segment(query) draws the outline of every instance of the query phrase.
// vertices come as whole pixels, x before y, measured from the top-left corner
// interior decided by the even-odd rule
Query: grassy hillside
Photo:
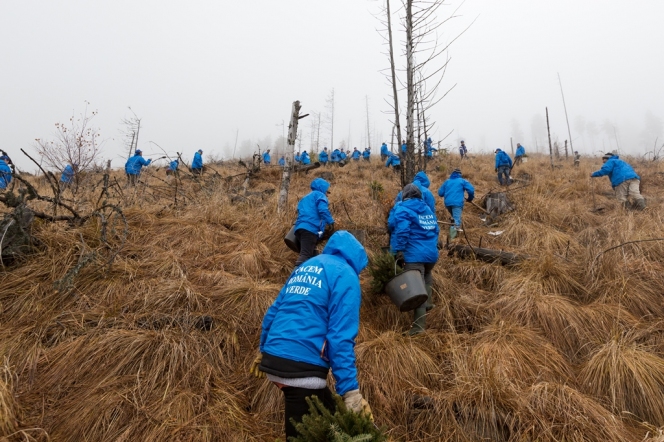
[[[37,252],[0,270],[0,440],[107,441],[272,441],[282,435],[282,394],[267,381],[250,378],[247,372],[258,345],[262,317],[291,271],[296,257],[282,242],[294,219],[296,203],[322,169],[293,177],[288,215],[276,214],[280,169],[263,170],[250,180],[250,197],[232,198],[244,179],[239,165],[218,165],[201,180],[165,181],[164,170],[147,169],[146,186],[129,189],[114,185],[102,196],[101,175],[86,178],[84,187],[69,203],[82,213],[89,213],[103,201],[121,207],[128,230],[116,212],[106,211],[78,226],[37,220],[32,231],[39,245]],[[385,296],[371,295],[368,271],[362,274],[363,301],[357,351],[360,386],[371,405],[378,424],[386,426],[395,441],[619,441],[664,440],[659,429],[664,427],[664,241],[639,242],[608,250],[628,241],[664,238],[661,198],[664,182],[659,163],[634,163],[649,205],[645,212],[625,212],[613,198],[607,178],[590,180],[589,173],[600,167],[600,160],[583,159],[578,170],[562,160],[552,172],[547,157],[533,157],[512,172],[518,180],[508,195],[517,210],[501,217],[493,228],[483,226],[480,210],[467,204],[464,214],[465,232],[455,242],[525,254],[530,258],[514,268],[449,256],[443,251],[434,272],[434,303],[426,333],[411,339],[401,334],[410,327],[412,313],[400,313]],[[397,176],[377,161],[324,170],[333,173],[330,201],[337,228],[366,230],[366,247],[371,257],[387,244],[386,216],[399,189]],[[428,168],[434,192],[457,165],[477,189],[478,200],[497,185],[491,155],[462,162],[455,156],[435,160]],[[437,198],[439,221],[449,219],[442,202]],[[50,188],[32,176],[31,181],[47,196]],[[46,202],[30,203],[36,209],[51,210]]]

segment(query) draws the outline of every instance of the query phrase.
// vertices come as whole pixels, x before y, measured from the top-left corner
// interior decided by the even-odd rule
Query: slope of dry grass
[[[266,169],[252,179],[249,190],[258,193],[233,204],[230,199],[245,179],[237,165],[214,165],[215,172],[198,181],[186,178],[176,187],[164,180],[163,170],[151,170],[143,177],[149,186],[110,188],[109,201],[121,206],[129,224],[128,238],[109,267],[96,218],[81,226],[37,222],[33,232],[41,244],[37,253],[0,270],[0,419],[0,440],[110,441],[157,440],[202,441],[272,441],[282,434],[283,405],[280,392],[268,382],[247,376],[258,342],[262,317],[292,269],[296,257],[281,240],[294,221],[296,204],[320,170],[294,176],[287,214],[276,214],[279,168]],[[624,242],[664,237],[659,193],[664,189],[659,163],[634,163],[642,178],[650,208],[643,212],[626,212],[608,196],[611,190],[606,178],[596,180],[594,202],[589,174],[601,161],[584,160],[579,170],[562,161],[552,173],[547,158],[533,156],[513,174],[532,178],[514,185],[508,194],[517,210],[501,217],[496,227],[484,227],[478,209],[467,204],[464,214],[465,233],[454,241],[528,255],[530,259],[513,268],[442,255],[434,271],[434,304],[427,333],[413,338],[403,337],[413,315],[399,312],[385,297],[370,295],[368,275],[362,274],[363,300],[357,350],[360,385],[372,406],[378,424],[386,426],[393,440],[510,441],[619,441],[659,440],[664,422],[663,241],[635,243],[605,251]],[[339,229],[364,229],[370,255],[387,245],[386,215],[399,189],[397,176],[377,162],[324,170],[334,174],[329,203]],[[428,166],[434,194],[452,168],[459,166],[476,187],[478,203],[488,192],[499,190],[493,171],[493,157],[486,156],[459,163],[456,157],[438,159]],[[101,191],[96,177],[71,201],[80,212],[93,209]],[[71,270],[94,250],[96,257],[72,276]],[[440,221],[449,218],[440,199],[436,197]],[[371,182],[381,183],[383,193],[371,193]]]

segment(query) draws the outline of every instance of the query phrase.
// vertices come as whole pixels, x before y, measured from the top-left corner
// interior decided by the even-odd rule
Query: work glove
[[[259,368],[260,365],[262,360],[262,353],[259,351],[250,368],[250,374],[256,377],[257,378],[265,378],[266,374],[262,371]]]
[[[468,197],[467,199],[466,197],[466,201],[470,203],[471,202],[472,202],[474,198],[472,197]]]
[[[346,392],[343,396],[344,403],[347,408],[358,414],[364,413],[373,423],[374,419],[372,413],[371,408],[366,400],[362,396],[358,389]]]
[[[395,260],[397,264],[398,265],[402,267],[405,265],[405,260],[404,255],[402,251],[398,251],[395,256]]]

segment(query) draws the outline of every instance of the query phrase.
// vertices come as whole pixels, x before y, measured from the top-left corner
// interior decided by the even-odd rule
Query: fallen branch
[[[595,257],[591,265],[591,269],[593,268],[598,258],[605,253],[622,247],[626,245],[645,242],[664,241],[664,238],[653,238],[651,239],[637,240],[625,242],[615,246],[609,248],[601,252],[597,255]]]

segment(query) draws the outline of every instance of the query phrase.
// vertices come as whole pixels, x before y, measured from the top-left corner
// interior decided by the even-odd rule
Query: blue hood
[[[324,194],[326,194],[330,186],[330,184],[325,180],[321,178],[317,178],[312,181],[312,182],[310,186],[311,190],[314,191],[319,191],[323,193]]]
[[[418,183],[425,187],[425,188],[429,188],[430,184],[430,181],[428,177],[425,172],[421,171],[416,174],[414,179],[413,181],[414,183]]]
[[[335,255],[344,259],[355,271],[359,275],[368,264],[368,258],[365,249],[357,239],[353,235],[346,231],[337,231],[331,236],[322,252],[324,254]]]
[[[462,176],[461,172],[455,171],[450,175],[450,179],[459,178],[463,177]]]

